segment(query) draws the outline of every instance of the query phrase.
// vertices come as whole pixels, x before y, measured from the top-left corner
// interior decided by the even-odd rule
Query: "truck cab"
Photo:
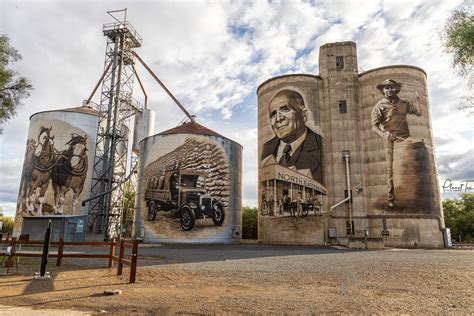
[[[180,170],[169,170],[165,172],[161,185],[157,178],[153,177],[149,179],[147,188],[145,194],[145,198],[148,208],[148,220],[153,221],[156,217],[156,212],[160,210],[167,211],[176,210],[176,217],[181,217],[181,225],[184,230],[189,230],[193,228],[195,219],[201,219],[207,217],[211,217],[215,225],[220,226],[224,220],[224,207],[222,203],[208,195],[205,186],[205,172],[188,169]]]

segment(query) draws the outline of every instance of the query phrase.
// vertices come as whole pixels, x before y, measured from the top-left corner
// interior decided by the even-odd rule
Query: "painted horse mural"
[[[42,215],[42,210],[45,200],[44,196],[48,186],[51,172],[56,161],[56,151],[54,147],[54,136],[51,135],[52,126],[48,128],[41,126],[38,136],[36,148],[32,154],[28,152],[30,146],[28,147],[27,154],[27,160],[30,156],[31,160],[27,162],[28,169],[25,175],[26,180],[25,184],[26,188],[25,193],[25,202],[28,213],[32,215]]]
[[[83,190],[88,169],[87,144],[87,135],[82,136],[75,133],[71,133],[71,138],[65,145],[65,150],[59,151],[55,148],[54,137],[52,133],[53,126],[47,128],[41,125],[37,139],[31,138],[27,140],[27,146],[22,177],[18,207],[24,215],[38,216],[54,212],[55,215],[60,215],[65,213],[65,205],[67,193],[72,190],[72,207],[67,213],[72,214],[76,214],[77,201]],[[55,192],[47,191],[52,189]],[[54,192],[54,202],[52,197]]]
[[[26,199],[28,195],[29,187],[31,180],[32,171],[34,166],[33,159],[37,145],[37,141],[33,139],[27,139],[27,145],[24,162],[24,167],[21,178],[20,191],[19,199],[18,204],[19,204],[19,208],[23,213],[27,212],[26,205]]]
[[[87,173],[88,168],[87,147],[87,135],[83,136],[72,133],[71,139],[65,144],[69,146],[66,150],[60,152],[57,160],[53,168],[51,175],[52,184],[54,192],[54,214],[64,214],[65,195],[71,190],[73,191],[72,204],[72,208],[71,212],[73,215],[76,211],[77,203],[78,198],[82,192]]]

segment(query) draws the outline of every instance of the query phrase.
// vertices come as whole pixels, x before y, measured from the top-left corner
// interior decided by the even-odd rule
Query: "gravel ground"
[[[89,266],[79,266],[80,262],[67,262],[62,268],[48,267],[52,275],[52,280],[32,281],[35,261],[25,259],[18,276],[0,276],[0,305],[39,309],[60,309],[77,310],[95,313],[104,312],[130,314],[256,314],[368,313],[385,314],[474,314],[474,250],[451,250],[389,249],[381,251],[347,251],[330,248],[265,246],[257,245],[219,246],[196,246],[183,246],[144,247],[140,249],[139,267],[136,284],[127,284],[127,268],[122,276],[117,278],[115,269],[100,269]],[[101,293],[108,289],[121,289],[123,295],[105,296]]]

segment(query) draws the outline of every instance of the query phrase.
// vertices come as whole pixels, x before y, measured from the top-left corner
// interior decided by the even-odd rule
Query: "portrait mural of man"
[[[419,97],[418,93],[415,94],[416,98],[413,104],[405,100],[398,97],[398,94],[401,90],[401,84],[392,79],[388,79],[376,86],[385,97],[376,103],[372,110],[371,119],[372,130],[378,134],[384,140],[385,156],[388,178],[388,185],[387,200],[389,207],[394,207],[395,199],[393,178],[394,152],[395,143],[402,142],[410,137],[410,133],[407,121],[407,115],[413,115],[420,116],[422,115],[419,103]]]
[[[305,105],[304,100],[300,93],[292,90],[281,90],[270,100],[269,107],[269,113],[270,123],[275,136],[264,144],[261,157],[261,161],[272,156],[280,166],[295,169],[299,172],[309,171],[310,176],[315,180],[322,184],[321,136],[316,133],[306,126],[307,118],[307,109]]]

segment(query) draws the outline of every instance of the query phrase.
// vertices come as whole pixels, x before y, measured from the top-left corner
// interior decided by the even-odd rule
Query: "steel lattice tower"
[[[104,74],[101,93],[100,102],[96,109],[99,113],[99,130],[97,138],[91,195],[92,199],[89,203],[89,214],[88,225],[89,233],[103,234],[106,240],[119,236],[121,231],[124,188],[126,176],[128,157],[128,145],[130,133],[130,117],[138,111],[142,111],[143,107],[132,98],[134,79],[134,71],[133,67],[134,59],[133,50],[141,46],[142,39],[130,23],[126,21],[126,10],[124,20],[103,25],[103,32],[107,39],[105,57]]]

